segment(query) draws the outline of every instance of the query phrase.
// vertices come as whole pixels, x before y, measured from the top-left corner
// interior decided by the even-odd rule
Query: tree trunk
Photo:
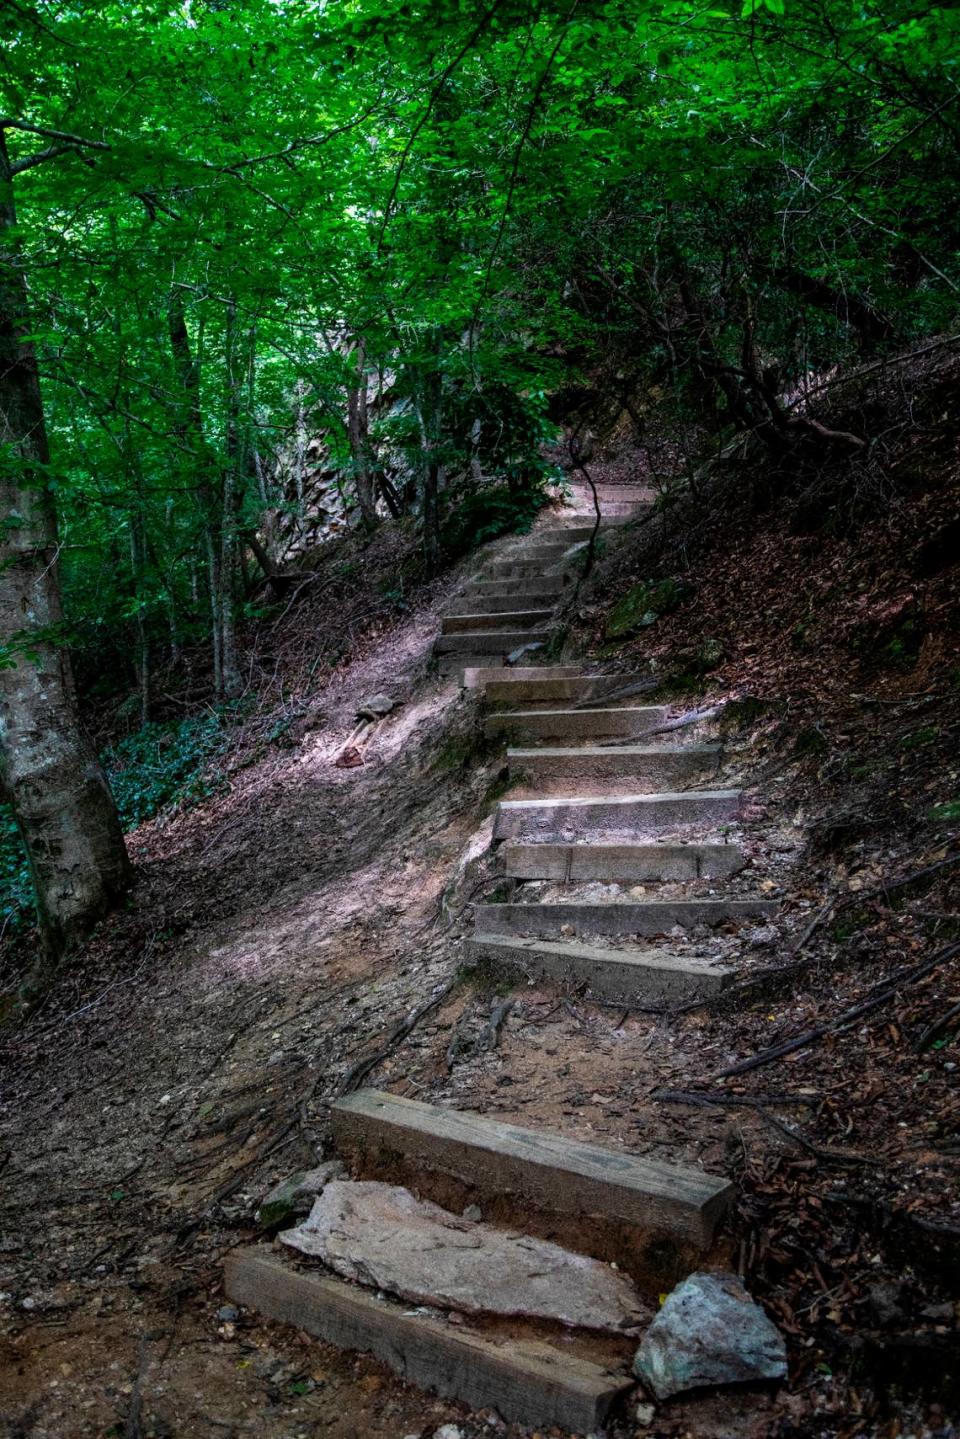
[[[4,783],[28,857],[45,949],[51,957],[59,957],[116,902],[129,886],[132,876],[113,800],[94,751],[80,724],[69,657],[62,643],[62,613],[58,579],[56,522],[47,473],[49,458],[41,398],[21,254],[15,239],[16,214],[4,135],[0,129],[0,440],[3,452],[0,493],[3,533],[0,548],[0,636],[5,664],[0,669],[0,751]]]
[[[200,361],[193,356],[180,285],[174,284],[169,295],[168,320],[171,349],[180,398],[177,432],[184,444],[191,470],[189,477],[196,487],[202,521],[211,622],[211,650],[215,693],[219,696],[223,691],[223,650],[221,594],[221,508],[214,477],[214,458],[207,445],[200,401]]]
[[[241,457],[239,388],[237,372],[236,309],[235,299],[229,298],[226,307],[225,350],[225,405],[226,411],[225,462],[222,473],[220,553],[220,584],[218,602],[221,642],[221,674],[222,694],[228,698],[237,698],[243,690],[236,650],[235,611]]]
[[[357,340],[353,355],[356,365],[356,382],[348,385],[347,396],[348,433],[357,497],[364,527],[371,532],[378,525],[373,478],[371,473],[368,432],[367,395],[367,380],[365,370],[365,353],[363,340]]]

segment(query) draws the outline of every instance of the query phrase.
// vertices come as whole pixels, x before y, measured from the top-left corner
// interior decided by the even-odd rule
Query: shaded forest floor
[[[470,1439],[497,1427],[403,1386],[370,1361],[342,1355],[276,1327],[218,1317],[223,1253],[253,1236],[256,1204],[272,1183],[324,1152],[328,1106],[356,1059],[377,1053],[411,1013],[438,1001],[372,1073],[376,1084],[670,1157],[692,1159],[733,1176],[740,1196],[728,1254],[788,1336],[792,1376],[786,1392],[677,1402],[660,1410],[651,1435],[949,1435],[960,1267],[960,1154],[957,1037],[960,824],[949,807],[960,798],[957,548],[949,539],[960,514],[956,422],[936,399],[956,376],[932,371],[914,376],[929,413],[908,396],[876,497],[829,529],[816,521],[808,485],[748,498],[749,463],[733,488],[721,473],[692,518],[679,509],[611,544],[570,618],[570,648],[614,668],[649,670],[680,709],[722,706],[731,771],[746,777],[754,873],[782,903],[782,918],[748,936],[740,968],[763,984],[726,1005],[673,1016],[624,1012],[520,985],[491,1043],[490,1018],[503,999],[459,967],[468,902],[492,882],[479,853],[499,787],[499,760],[477,744],[473,702],[428,673],[429,651],[456,574],[423,593],[406,616],[359,618],[353,651],[319,682],[306,607],[292,607],[259,669],[277,684],[231,755],[227,789],[189,811],[141,828],[131,840],[140,881],[132,908],[107,925],[33,1016],[3,1036],[0,1421],[11,1436],[237,1436],[402,1439],[454,1421]],[[624,641],[605,637],[608,610],[630,585],[650,576],[682,575],[691,587],[681,607]],[[361,767],[336,767],[361,700],[381,690],[403,703],[374,733]],[[637,478],[645,452],[621,435],[596,460],[597,476]],[[806,1046],[718,1083],[718,1072],[809,1030],[822,1031]],[[843,1017],[899,974],[888,999],[849,1023]],[[818,479],[821,513],[841,514],[830,475]]]

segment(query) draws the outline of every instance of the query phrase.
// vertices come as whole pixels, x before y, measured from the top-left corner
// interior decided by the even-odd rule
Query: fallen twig
[[[924,1031],[917,1043],[917,1052],[921,1053],[943,1032],[947,1029],[953,1019],[960,1016],[960,1001],[953,1005]]]
[[[873,995],[826,1024],[808,1030],[791,1040],[764,1050],[748,1059],[718,1072],[710,1078],[712,1082],[748,1072],[817,1042],[830,1034],[839,1034],[865,1015],[878,1008],[892,998],[903,984],[914,983],[960,951],[960,942],[948,946],[920,965],[898,971],[893,977],[883,982]]]

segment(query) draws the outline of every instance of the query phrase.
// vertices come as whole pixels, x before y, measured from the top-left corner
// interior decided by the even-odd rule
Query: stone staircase
[[[562,510],[543,515],[531,533],[498,546],[481,569],[464,584],[451,613],[444,617],[435,650],[441,672],[459,674],[471,667],[499,668],[517,651],[532,653],[545,648],[550,638],[550,621],[581,570],[586,550],[598,520],[591,490],[581,483],[575,483]],[[599,487],[597,497],[601,510],[599,531],[621,525],[644,514],[652,505],[654,493],[639,486]]]
[[[732,981],[734,969],[697,954],[689,936],[770,917],[776,906],[743,886],[744,853],[732,837],[742,805],[737,787],[715,787],[724,761],[721,746],[698,738],[658,743],[667,707],[630,703],[641,687],[624,678],[583,674],[574,666],[504,665],[510,652],[548,640],[552,607],[563,594],[587,526],[577,519],[544,526],[479,571],[444,622],[437,650],[461,671],[464,686],[481,692],[484,733],[506,742],[512,793],[497,806],[492,843],[505,897],[476,905],[467,951],[472,960],[628,1007],[652,1008],[714,996]],[[367,1089],[338,1100],[331,1111],[334,1143],[360,1201],[371,1185],[403,1186],[441,1208],[468,1248],[495,1230],[520,1244],[548,1240],[572,1266],[599,1259],[626,1277],[651,1318],[660,1293],[719,1256],[715,1235],[733,1194],[722,1175]],[[521,1313],[469,1322],[462,1313],[401,1301],[411,1288],[391,1287],[372,1272],[360,1288],[268,1246],[236,1251],[227,1262],[228,1296],[341,1347],[369,1351],[405,1378],[441,1395],[497,1411],[504,1419],[581,1434],[594,1432],[631,1389],[636,1332],[590,1333]],[[646,495],[600,496],[605,519],[621,522],[636,513]],[[424,1283],[441,1259],[427,1244],[421,1258]],[[572,507],[587,512],[586,497],[578,494]]]

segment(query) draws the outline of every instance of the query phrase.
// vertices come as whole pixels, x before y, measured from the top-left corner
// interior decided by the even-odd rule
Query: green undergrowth
[[[234,706],[219,706],[175,723],[152,723],[102,751],[100,759],[112,791],[123,831],[130,831],[164,811],[197,803],[215,793],[223,782],[212,763],[228,742],[229,728],[234,716]],[[24,930],[35,922],[34,897],[26,854],[9,804],[0,805],[0,938]]]

